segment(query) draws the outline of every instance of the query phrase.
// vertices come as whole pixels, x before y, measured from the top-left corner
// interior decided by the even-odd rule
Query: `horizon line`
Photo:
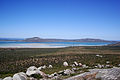
[[[87,38],[89,37],[85,38],[43,38],[39,37],[37,38],[46,39],[65,39],[69,40],[69,39],[73,40],[78,39],[96,39],[107,40],[114,41],[112,39],[108,39],[98,38],[89,38],[91,37]],[[3,38],[8,39],[6,38],[13,39],[22,39],[31,38],[35,38],[33,37],[26,37],[22,38],[18,37],[20,38],[14,37],[0,37],[1,38]],[[114,40],[116,41],[120,41],[120,40]]]

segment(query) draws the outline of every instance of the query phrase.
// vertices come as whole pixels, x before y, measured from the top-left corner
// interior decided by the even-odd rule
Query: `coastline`
[[[90,46],[88,47],[92,46],[90,47],[95,46],[105,46],[103,45],[83,45],[79,46],[37,46],[39,47],[35,46],[37,47],[31,46],[27,47],[29,46],[24,47],[26,46],[8,46],[4,47],[0,46],[0,48],[60,48],[73,47],[83,47],[87,46],[85,47]]]
[[[56,43],[26,43],[16,42],[18,43],[14,42],[16,43],[12,42],[9,42],[5,43],[7,42],[4,42],[0,43],[0,48],[63,48],[67,47],[80,46],[104,46],[108,44],[106,43],[96,43],[98,44],[94,43],[64,43],[66,42],[58,43],[60,42]]]
[[[65,47],[56,47],[58,46],[52,47],[48,47],[50,46],[46,47],[20,47],[22,46],[16,47],[11,47],[7,46],[9,47],[0,47],[1,48],[67,48]]]

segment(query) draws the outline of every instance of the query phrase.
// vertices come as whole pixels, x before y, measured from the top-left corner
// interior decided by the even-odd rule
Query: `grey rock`
[[[63,64],[66,68],[68,65],[69,67],[68,62],[63,62]]]
[[[0,80],[3,80],[1,77]]]
[[[13,80],[12,77],[8,76],[10,77],[6,77],[2,80]]]
[[[39,74],[40,73],[39,69],[34,66],[32,66],[28,68],[26,72],[27,75],[30,76],[33,74]]]
[[[64,74],[67,75],[69,75],[74,73],[75,72],[69,69],[65,69],[67,70],[64,70]]]
[[[13,80],[27,80],[27,75],[23,72],[19,72],[21,73],[17,73],[13,75]]]

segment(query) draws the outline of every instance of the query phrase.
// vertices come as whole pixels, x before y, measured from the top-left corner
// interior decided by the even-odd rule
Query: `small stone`
[[[79,65],[76,61],[74,62],[75,66],[78,66]]]
[[[53,66],[51,65],[47,66],[50,68],[53,68]]]
[[[120,67],[120,64],[117,65]]]
[[[65,62],[62,64],[66,67],[69,65],[67,64],[69,63]]]
[[[65,69],[67,70],[64,70],[64,74],[67,75],[69,75],[75,72],[69,69]]]
[[[107,61],[105,62],[108,64],[111,62]]]
[[[79,66],[82,66],[82,63],[79,63]]]

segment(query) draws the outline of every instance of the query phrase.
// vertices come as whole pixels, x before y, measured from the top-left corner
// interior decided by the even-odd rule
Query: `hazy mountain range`
[[[116,41],[107,40],[97,39],[88,38],[82,39],[47,39],[36,37],[31,37],[33,38],[28,38],[24,39],[20,38],[0,38],[0,41],[16,41],[29,42],[118,42]]]

